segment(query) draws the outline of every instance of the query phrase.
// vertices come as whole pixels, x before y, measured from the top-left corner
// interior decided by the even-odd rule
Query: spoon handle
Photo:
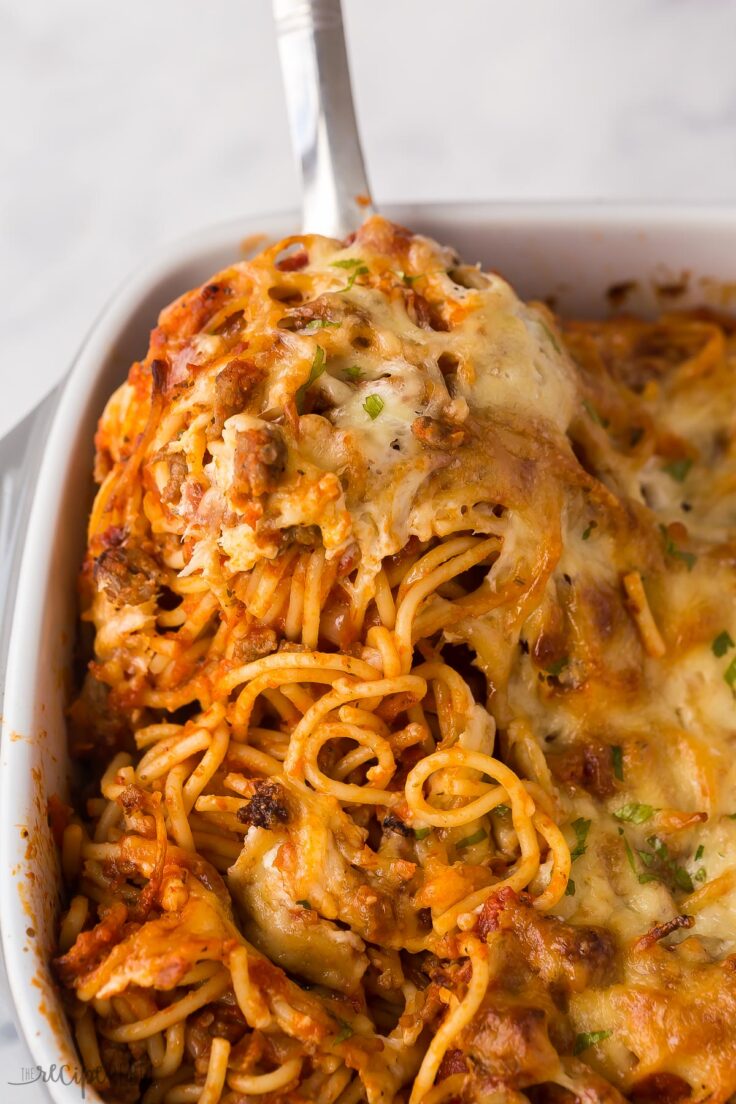
[[[354,111],[340,0],[272,0],[293,146],[301,167],[303,198],[303,231],[342,239],[359,227],[365,217],[373,211]]]

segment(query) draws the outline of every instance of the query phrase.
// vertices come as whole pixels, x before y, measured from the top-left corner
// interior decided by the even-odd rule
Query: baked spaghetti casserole
[[[560,322],[543,305],[522,303],[503,278],[460,263],[451,251],[375,216],[347,243],[308,235],[286,240],[227,270],[163,311],[147,354],[109,401],[96,433],[96,493],[81,579],[82,621],[91,631],[92,659],[70,717],[73,756],[88,763],[73,807],[52,803],[69,896],[55,961],[82,1059],[105,1099],[153,1104],[359,1104],[619,1104],[623,1101],[727,1101],[736,1090],[736,708],[736,338],[729,320],[706,312],[672,314],[655,321]]]

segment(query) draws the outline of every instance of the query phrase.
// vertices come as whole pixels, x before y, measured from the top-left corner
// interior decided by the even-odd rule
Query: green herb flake
[[[645,868],[645,872],[637,873],[630,848],[626,848],[632,870],[636,873],[640,884],[646,884],[652,882],[657,882],[666,886],[672,891],[678,889],[691,894],[694,889],[693,879],[687,870],[678,864],[675,859],[670,856],[667,844],[659,836],[651,836],[645,841],[651,850],[637,849],[637,855]]]
[[[685,563],[690,572],[697,561],[697,556],[693,553],[680,549],[673,541],[664,525],[660,525],[660,530],[663,536],[665,545],[665,553],[671,557],[678,559]]]
[[[548,339],[552,345],[556,353],[560,354],[561,350],[558,342],[552,330],[545,324],[541,323],[542,328]]]
[[[340,289],[340,292],[346,292],[351,290],[357,279],[360,276],[368,275],[369,271],[368,267],[359,263],[358,266],[353,268],[346,286]]]
[[[460,840],[456,844],[456,848],[459,850],[472,846],[484,840],[487,836],[487,833],[482,827],[474,833]]]
[[[583,818],[577,818],[571,825],[576,837],[576,844],[570,855],[571,863],[583,855],[584,855],[587,849],[587,838],[591,824],[591,820]]]
[[[582,540],[586,541],[589,539],[593,529],[597,528],[597,523],[595,520],[591,520],[582,534]]]
[[[404,284],[409,287],[413,286],[414,283],[423,278],[425,274],[422,273],[413,275],[403,272],[398,273],[401,277]]]
[[[624,781],[623,752],[622,746],[614,745],[611,748],[611,759],[615,778],[620,781]]]
[[[675,883],[679,888],[688,893],[692,893],[694,889],[693,881],[687,870],[683,867],[679,866],[674,866],[673,875]]]
[[[644,823],[651,818],[655,810],[651,805],[635,803],[627,803],[617,810],[612,814],[619,820],[636,824],[640,824]]]
[[[724,673],[724,678],[728,685],[734,690],[736,690],[736,658],[734,658]]]
[[[636,865],[632,849],[628,841],[623,833],[623,829],[619,828],[619,832],[622,836],[628,862],[633,873],[637,875]]]
[[[669,474],[673,479],[680,483],[684,482],[691,468],[693,463],[692,459],[686,457],[676,459],[663,466],[663,470]]]
[[[607,428],[609,424],[608,420],[602,418],[598,412],[588,400],[583,400],[583,406],[586,412],[594,423],[604,428]]]
[[[360,380],[362,376],[362,369],[357,365],[351,365],[345,369],[345,375],[352,381],[356,382]]]
[[[295,901],[297,905],[304,909],[311,910],[311,903],[305,899]]]
[[[694,861],[699,861],[702,857],[704,853],[704,845],[702,844],[698,846],[698,847],[694,855]]]
[[[316,350],[307,381],[297,389],[295,398],[297,410],[299,414],[303,413],[303,406],[307,391],[325,370],[325,352],[319,345]]]
[[[511,813],[511,809],[508,805],[501,803],[495,807],[492,811],[500,815],[508,815]]]
[[[612,1030],[599,1030],[597,1031],[581,1033],[577,1034],[574,1043],[573,1054],[576,1056],[582,1053],[591,1047],[597,1045],[612,1036]]]
[[[697,561],[697,556],[693,553],[677,549],[672,555],[682,560],[686,564],[688,571],[692,571],[693,567]]]
[[[335,1036],[334,1043],[337,1044],[342,1043],[350,1038],[354,1035],[354,1031],[351,1025],[346,1021],[338,1017],[337,1016],[337,1021],[340,1026],[340,1032]]]
[[[346,258],[331,263],[331,266],[347,270],[349,270],[360,267],[365,267],[365,261],[361,258]]]
[[[429,834],[431,830],[428,826],[424,828],[417,828],[413,829],[413,834],[417,840],[422,840],[426,838]]]
[[[341,321],[333,321],[326,319],[312,319],[303,329],[300,333],[307,335],[311,335],[321,330],[329,328],[337,328],[341,325]]]
[[[729,650],[735,646],[734,641],[728,631],[724,630],[715,637],[711,644],[711,648],[714,655],[718,658],[723,657]]]
[[[694,876],[694,881],[701,883],[705,881],[707,877],[706,867],[700,867],[696,872]]]
[[[656,856],[664,860],[669,859],[668,845],[659,837],[655,835],[653,836],[647,837],[647,842]]]
[[[569,878],[565,891],[565,896],[574,896],[576,891],[575,881]]]
[[[564,669],[568,666],[570,661],[568,656],[563,656],[545,668],[546,674],[551,677],[558,677]]]
[[[381,413],[385,406],[384,401],[378,394],[372,394],[368,395],[362,407],[372,420],[375,420]]]

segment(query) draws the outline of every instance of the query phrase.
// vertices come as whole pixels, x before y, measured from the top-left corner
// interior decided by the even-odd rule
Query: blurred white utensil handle
[[[0,715],[2,711],[5,686],[5,673],[19,568],[25,537],[30,506],[43,453],[44,443],[58,399],[60,389],[57,385],[22,421],[0,440]]]

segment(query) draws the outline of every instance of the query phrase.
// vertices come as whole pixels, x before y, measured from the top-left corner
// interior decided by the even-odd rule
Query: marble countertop
[[[92,0],[0,0],[0,100],[6,108],[0,135],[0,291],[4,353],[0,361],[0,436],[9,430],[63,375],[92,319],[126,273],[159,246],[208,223],[298,205],[298,183],[291,157],[268,0],[164,0],[113,7]],[[669,199],[714,202],[736,200],[736,71],[732,58],[736,29],[736,5],[727,0],[559,0],[517,0],[512,4],[474,0],[343,0],[364,146],[375,197],[380,200],[549,198]],[[21,1080],[30,1059],[13,1025],[9,997],[0,986],[0,1083]],[[9,1100],[35,1104],[47,1098],[40,1085],[9,1088]]]

